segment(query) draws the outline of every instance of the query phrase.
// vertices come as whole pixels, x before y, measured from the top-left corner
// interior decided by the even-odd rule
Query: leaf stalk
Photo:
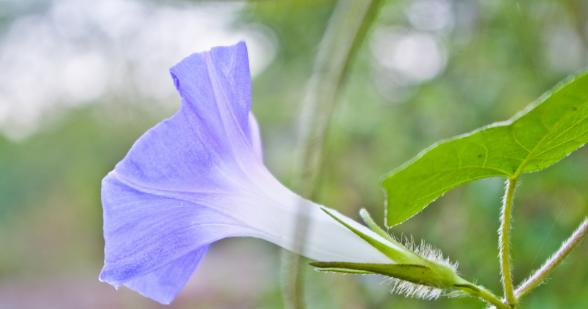
[[[514,291],[512,276],[510,253],[510,236],[512,213],[514,194],[518,178],[511,178],[506,181],[506,188],[503,200],[501,214],[501,222],[499,230],[499,254],[501,277],[504,295],[507,302],[511,307],[515,306],[517,302]]]
[[[485,302],[489,304],[494,306],[494,308],[503,309],[510,309],[511,307],[503,302],[499,297],[487,289],[482,286],[477,285],[468,281],[464,279],[464,284],[456,285],[455,287],[465,293],[471,296],[476,297]]]

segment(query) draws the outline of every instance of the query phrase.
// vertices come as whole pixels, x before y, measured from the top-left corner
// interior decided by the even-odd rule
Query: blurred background
[[[96,279],[104,258],[101,226],[100,181],[143,131],[174,112],[180,103],[166,69],[190,53],[244,39],[249,46],[254,83],[252,107],[260,122],[267,166],[286,184],[292,181],[297,116],[319,43],[335,1],[262,0],[250,2],[229,1],[69,0],[0,0],[0,308],[156,308],[163,307],[123,288],[117,291]],[[355,58],[328,136],[324,174],[319,201],[354,217],[360,207],[365,207],[383,224],[383,192],[379,187],[380,177],[434,142],[509,117],[568,75],[585,69],[588,64],[588,2],[581,0],[474,1],[456,0],[385,1],[372,28]],[[588,150],[581,150],[550,169],[523,178],[515,205],[513,239],[514,278],[518,282],[545,260],[588,213]],[[502,180],[493,179],[470,184],[451,192],[420,215],[392,230],[396,235],[409,234],[428,241],[459,263],[463,275],[500,292],[496,239]],[[217,242],[186,288],[170,308],[280,308],[280,250],[258,240],[234,239]],[[446,299],[430,302],[390,295],[384,278],[318,274],[307,267],[308,308],[484,308],[478,301],[469,299]],[[584,243],[554,273],[551,280],[526,299],[527,308],[586,308],[588,304],[588,244]]]

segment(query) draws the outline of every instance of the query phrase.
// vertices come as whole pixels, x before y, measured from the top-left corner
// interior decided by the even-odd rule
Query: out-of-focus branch
[[[299,122],[299,138],[298,145],[301,152],[297,167],[299,172],[295,180],[295,184],[300,193],[307,198],[314,198],[317,192],[323,158],[323,146],[333,111],[337,103],[340,92],[356,50],[361,44],[367,31],[374,19],[381,0],[340,0],[336,6],[320,44],[312,75],[309,82]],[[283,290],[286,308],[305,308],[304,302],[302,262],[300,256],[289,253],[285,253],[283,261],[285,266],[285,274]],[[307,223],[301,213],[305,210],[301,204],[296,226],[297,240],[296,246],[303,252],[306,234]]]

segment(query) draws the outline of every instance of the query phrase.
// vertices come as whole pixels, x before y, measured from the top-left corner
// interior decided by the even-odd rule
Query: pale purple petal
[[[134,144],[126,158],[117,165],[116,170],[130,182],[159,189],[178,191],[200,191],[213,189],[223,185],[226,181],[220,171],[237,169],[250,161],[256,153],[252,145],[259,137],[252,138],[249,122],[250,106],[250,81],[246,45],[242,42],[230,47],[217,47],[208,52],[193,54],[174,66],[170,71],[176,87],[182,98],[182,105],[177,113],[148,131]]]
[[[130,287],[129,282],[141,277],[145,286],[156,285],[165,280],[156,278],[157,274],[149,274],[163,267],[178,267],[171,264],[185,261],[185,256],[194,254],[211,243],[225,237],[247,235],[256,236],[251,230],[217,209],[221,209],[222,204],[215,208],[215,199],[220,203],[224,200],[215,193],[193,195],[191,199],[183,199],[182,194],[176,192],[156,191],[135,186],[120,180],[120,176],[114,170],[103,181],[102,197],[104,221],[103,225],[105,242],[105,263],[99,279],[115,286],[126,285]],[[188,278],[196,267],[182,267],[184,273],[176,272],[178,282],[185,282],[184,277]],[[145,295],[157,299],[157,295]],[[183,284],[174,292],[178,292]]]
[[[177,113],[146,132],[133,146],[127,155],[103,181],[102,194],[105,247],[105,264],[99,278],[115,286],[125,285],[161,302],[168,302],[180,290],[194,270],[205,248],[212,242],[225,237],[256,234],[231,217],[222,202],[214,203],[234,191],[244,173],[244,165],[261,164],[259,132],[254,119],[250,114],[250,81],[246,45],[241,42],[234,46],[214,48],[209,52],[194,54],[180,62],[170,70],[176,87],[182,98],[182,105]]]
[[[249,122],[250,130],[251,142],[254,150],[260,161],[263,161],[263,155],[262,144],[259,126],[257,121],[253,113],[249,113]]]
[[[182,98],[182,104],[178,112],[149,130],[137,140],[126,156],[102,181],[102,198],[104,222],[105,260],[99,279],[118,287],[124,285],[146,296],[162,303],[169,303],[184,286],[200,262],[210,244],[226,237],[248,236],[263,239],[316,260],[379,263],[389,262],[389,259],[323,212],[318,205],[303,199],[289,190],[273,177],[263,164],[259,128],[250,108],[250,81],[246,47],[243,42],[233,46],[215,48],[210,51],[191,55],[170,70],[176,87]],[[298,215],[304,216],[308,222],[308,233],[304,249],[295,245],[300,231],[296,228]],[[386,241],[363,226],[352,222],[365,232],[382,241]]]
[[[178,293],[187,282],[194,271],[207,252],[208,247],[204,247],[196,251],[186,255],[158,269],[128,281],[125,285],[145,296],[153,299],[163,304],[170,304]]]

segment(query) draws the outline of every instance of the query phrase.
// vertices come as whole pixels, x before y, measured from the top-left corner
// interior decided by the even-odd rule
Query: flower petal
[[[144,296],[151,298],[163,304],[170,304],[176,296],[185,285],[196,268],[208,250],[208,247],[204,247],[177,260],[157,270],[131,280],[126,283],[126,286],[138,292]]]
[[[104,265],[99,279],[116,287],[123,285],[136,290],[148,297],[161,302],[173,297],[184,285],[197,266],[198,262],[209,244],[225,237],[238,236],[259,236],[257,232],[246,226],[214,207],[215,193],[206,197],[200,196],[187,199],[178,194],[136,187],[120,180],[117,171],[112,171],[103,181],[102,197],[104,221],[105,257]]]
[[[263,156],[262,143],[261,139],[259,126],[257,121],[253,113],[249,113],[249,119],[250,133],[252,145],[256,154],[260,161],[263,161]]]
[[[383,263],[390,262],[388,258],[324,213],[318,205],[303,199],[282,185],[263,165],[258,125],[250,110],[250,82],[246,48],[243,42],[233,46],[217,48],[188,57],[172,68],[171,73],[176,87],[182,98],[182,103],[178,112],[149,130],[137,140],[123,160],[104,179],[102,185],[102,198],[104,222],[105,260],[99,279],[116,287],[124,285],[162,303],[169,303],[185,284],[211,243],[226,237],[247,236],[263,239],[318,260]],[[308,234],[302,247],[297,244],[300,232],[297,228],[299,214],[308,220]],[[374,233],[360,225],[368,233]]]
[[[261,166],[261,145],[258,126],[250,110],[250,80],[246,45],[242,42],[232,46],[215,48],[208,52],[193,54],[180,62],[170,70],[175,85],[182,98],[182,104],[178,112],[149,130],[135,142],[127,155],[103,181],[102,194],[105,247],[105,264],[99,278],[115,286],[125,285],[164,303],[181,288],[194,270],[207,246],[218,239],[231,236],[255,236],[260,234],[229,215],[228,205],[216,201],[233,194],[237,187],[243,187],[239,180],[246,175],[247,166],[253,164]]]
[[[182,98],[182,105],[177,113],[148,131],[134,144],[124,160],[117,165],[116,170],[130,182],[146,187],[177,191],[204,191],[213,189],[224,184],[226,180],[223,174],[226,170],[241,170],[243,165],[252,160],[260,160],[253,144],[259,141],[258,136],[253,136],[255,129],[250,128],[250,81],[246,45],[242,42],[230,47],[217,47],[208,52],[194,54],[184,59],[170,70],[176,87]]]

